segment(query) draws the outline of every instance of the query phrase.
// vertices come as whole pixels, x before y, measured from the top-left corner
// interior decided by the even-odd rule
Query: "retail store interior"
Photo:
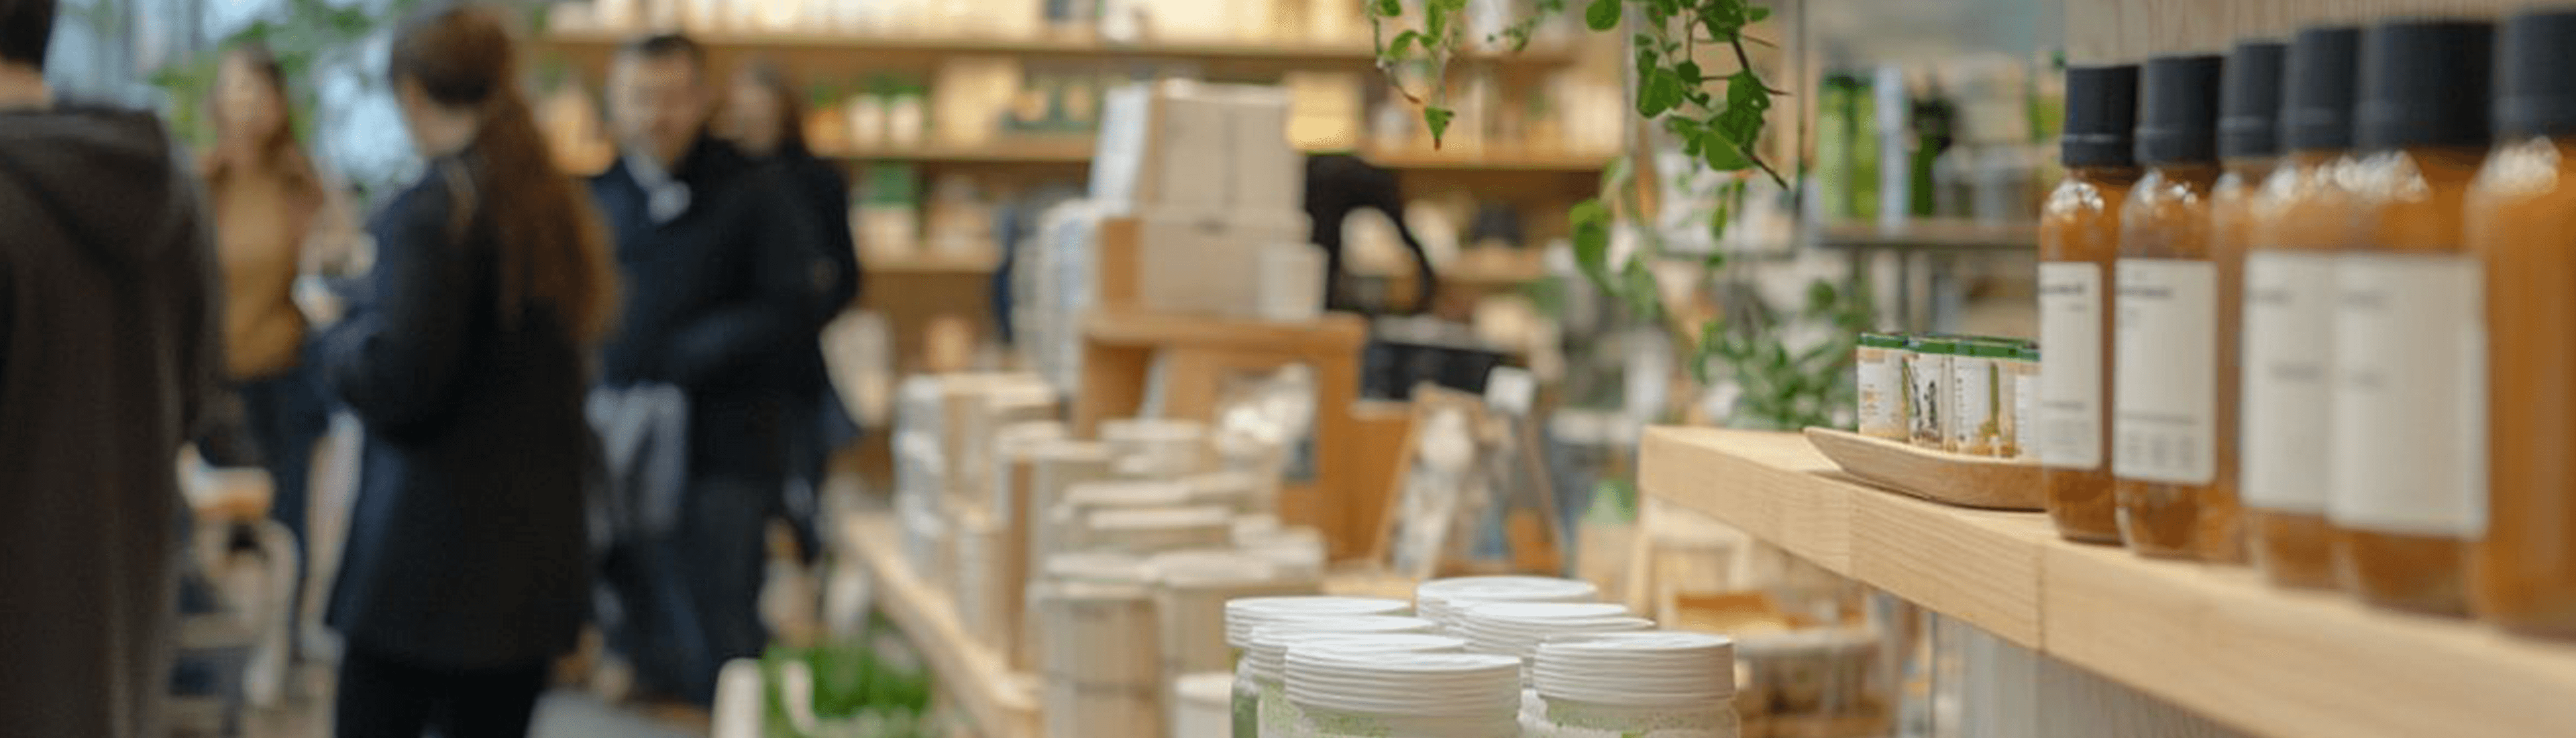
[[[2576,4],[2522,0],[371,0],[0,0],[0,334],[0,586],[1,632],[0,735],[229,738],[2565,738],[2576,726],[2576,219]]]

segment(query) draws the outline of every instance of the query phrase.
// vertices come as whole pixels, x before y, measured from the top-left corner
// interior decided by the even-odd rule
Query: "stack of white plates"
[[[1404,735],[1422,738],[1483,738],[1518,734],[1521,694],[1518,659],[1481,654],[1398,652],[1322,644],[1293,647],[1286,656],[1285,692],[1311,726],[1325,728],[1327,735]]]
[[[1245,597],[1228,601],[1225,607],[1225,623],[1227,644],[1237,649],[1248,648],[1250,634],[1259,627],[1291,621],[1360,616],[1404,615],[1410,610],[1409,604],[1399,600],[1372,598],[1326,596]]]
[[[1534,685],[1543,697],[1614,706],[1658,706],[1726,703],[1736,692],[1733,640],[1723,636],[1679,631],[1647,631],[1551,637],[1538,647],[1533,668]]]
[[[1526,576],[1476,576],[1434,580],[1418,585],[1416,592],[1417,605],[1424,617],[1447,626],[1454,626],[1454,611],[1468,602],[1595,602],[1598,598],[1598,588],[1589,582],[1572,579]]]
[[[1450,631],[1468,640],[1470,651],[1530,658],[1539,644],[1550,636],[1646,630],[1654,626],[1650,620],[1630,616],[1624,605],[1606,603],[1487,602],[1471,604],[1456,612]]]

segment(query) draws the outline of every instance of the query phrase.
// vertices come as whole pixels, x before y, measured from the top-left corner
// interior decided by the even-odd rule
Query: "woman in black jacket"
[[[516,738],[525,734],[553,659],[573,648],[590,590],[584,508],[586,353],[614,311],[614,274],[607,242],[581,189],[555,165],[514,82],[513,44],[497,14],[466,6],[412,20],[394,42],[389,72],[426,173],[376,217],[369,229],[379,245],[372,303],[325,335],[322,364],[326,381],[366,425],[363,476],[329,617],[347,643],[337,692],[336,733],[339,738],[417,738],[432,726],[448,738]]]
[[[726,98],[720,132],[746,154],[775,169],[801,209],[810,212],[833,268],[827,302],[837,309],[848,306],[858,295],[859,266],[848,220],[850,190],[841,167],[810,152],[803,135],[804,116],[791,79],[773,63],[755,62],[736,75]],[[819,541],[814,528],[818,495],[831,451],[854,437],[857,431],[831,382],[817,341],[799,350],[795,406],[790,408],[787,425],[789,486],[782,515],[792,523],[806,559],[812,559]]]

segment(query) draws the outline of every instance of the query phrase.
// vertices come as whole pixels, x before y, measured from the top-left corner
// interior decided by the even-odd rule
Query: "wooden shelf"
[[[1334,313],[1309,323],[1286,323],[1137,311],[1095,311],[1085,319],[1084,328],[1085,339],[1095,343],[1132,346],[1230,349],[1319,354],[1356,353],[1367,339],[1367,323],[1356,315]]]
[[[1374,71],[1378,59],[1368,45],[1245,42],[1117,43],[1085,37],[985,38],[868,37],[833,33],[726,31],[692,33],[720,70],[750,56],[771,59],[813,82],[829,76],[892,69],[933,70],[943,60],[959,57],[1005,56],[1036,63],[1096,62],[1115,63],[1153,62],[1197,65],[1209,76],[1273,76],[1289,70],[1321,70]],[[563,30],[550,33],[541,45],[598,78],[611,55],[635,32],[602,30]],[[1541,70],[1571,65],[1577,57],[1571,48],[1534,47],[1517,53],[1479,53],[1458,59],[1461,64],[1488,64],[1513,70]]]
[[[897,550],[902,537],[889,513],[874,512],[852,515],[845,524],[841,544],[867,573],[878,605],[924,655],[937,679],[937,687],[957,702],[984,738],[1036,738],[1041,735],[1040,704],[1030,679],[1009,670],[1005,662],[985,644],[977,640],[958,618],[948,597],[924,584],[910,569]]]
[[[885,161],[935,164],[1045,165],[1058,166],[1087,165],[1093,158],[1094,140],[1086,136],[1031,135],[1002,138],[980,144],[926,143],[915,147],[875,146],[824,151],[825,157],[856,161]],[[1612,154],[1585,154],[1551,150],[1498,150],[1480,153],[1409,149],[1358,152],[1369,162],[1388,169],[1412,171],[1505,172],[1573,174],[1595,174],[1607,166]]]
[[[861,254],[862,269],[871,272],[914,274],[989,274],[998,268],[999,256],[991,253],[964,256],[923,253],[912,253],[899,255],[879,254]]]
[[[1818,243],[1829,248],[1976,251],[2030,251],[2036,249],[2038,237],[2037,222],[1997,224],[1964,219],[1916,219],[1891,228],[1872,223],[1844,223],[1828,224],[1822,228]]]
[[[1844,477],[1797,434],[1658,427],[1643,442],[1640,480],[1647,494],[1715,517],[1823,566],[2253,734],[2269,738],[2562,737],[2576,724],[2576,646],[2512,638],[2467,622],[2375,611],[2335,595],[2277,590],[2246,568],[2142,559],[2118,548],[2070,543],[2056,537],[2046,515],[1955,508],[1883,491]]]

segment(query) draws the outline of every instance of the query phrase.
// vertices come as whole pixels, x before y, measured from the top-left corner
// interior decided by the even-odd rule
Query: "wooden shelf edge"
[[[1056,140],[997,140],[982,144],[930,143],[915,147],[882,146],[840,147],[816,152],[824,158],[849,161],[895,161],[920,163],[1086,165],[1093,159],[1094,147],[1088,135],[1074,141]],[[1500,152],[1488,155],[1468,155],[1426,151],[1359,151],[1359,157],[1377,166],[1399,171],[1453,171],[1594,174],[1606,167],[1613,156],[1546,152]]]
[[[1809,560],[2249,733],[2270,738],[2406,738],[2431,735],[2531,738],[2563,737],[2576,722],[2576,645],[2514,638],[2468,622],[2375,611],[2338,595],[2278,590],[2244,567],[2144,559],[2121,549],[2067,542],[2055,536],[2044,514],[1994,512],[1944,506],[1849,481],[1794,434],[1658,427],[1649,430],[1642,445],[1640,484],[1648,495],[1714,516]]]
[[[1136,310],[1093,311],[1083,323],[1085,341],[1125,345],[1176,345],[1301,353],[1337,353],[1358,351],[1367,341],[1366,321],[1355,315],[1331,313],[1316,321],[1303,323],[1282,323],[1245,319],[1159,313]]]
[[[878,605],[926,657],[942,689],[962,703],[978,727],[977,733],[992,738],[1039,738],[1039,701],[1020,674],[1015,673],[984,644],[978,641],[958,619],[949,598],[925,585],[909,568],[897,549],[901,534],[890,514],[880,512],[854,514],[846,523],[844,541],[858,563],[868,571]]]
[[[1286,64],[1320,64],[1373,67],[1378,56],[1368,45],[1215,40],[1147,41],[1124,44],[1103,39],[1066,36],[1016,38],[1000,36],[939,37],[751,30],[691,31],[691,35],[710,48],[809,49],[956,55],[1016,55],[1094,57],[1107,59],[1250,60]],[[1475,51],[1460,55],[1460,63],[1539,67],[1565,66],[1576,61],[1575,48],[1569,47],[1535,47],[1516,52]],[[611,50],[642,31],[595,28],[551,30],[540,43],[567,50]]]

